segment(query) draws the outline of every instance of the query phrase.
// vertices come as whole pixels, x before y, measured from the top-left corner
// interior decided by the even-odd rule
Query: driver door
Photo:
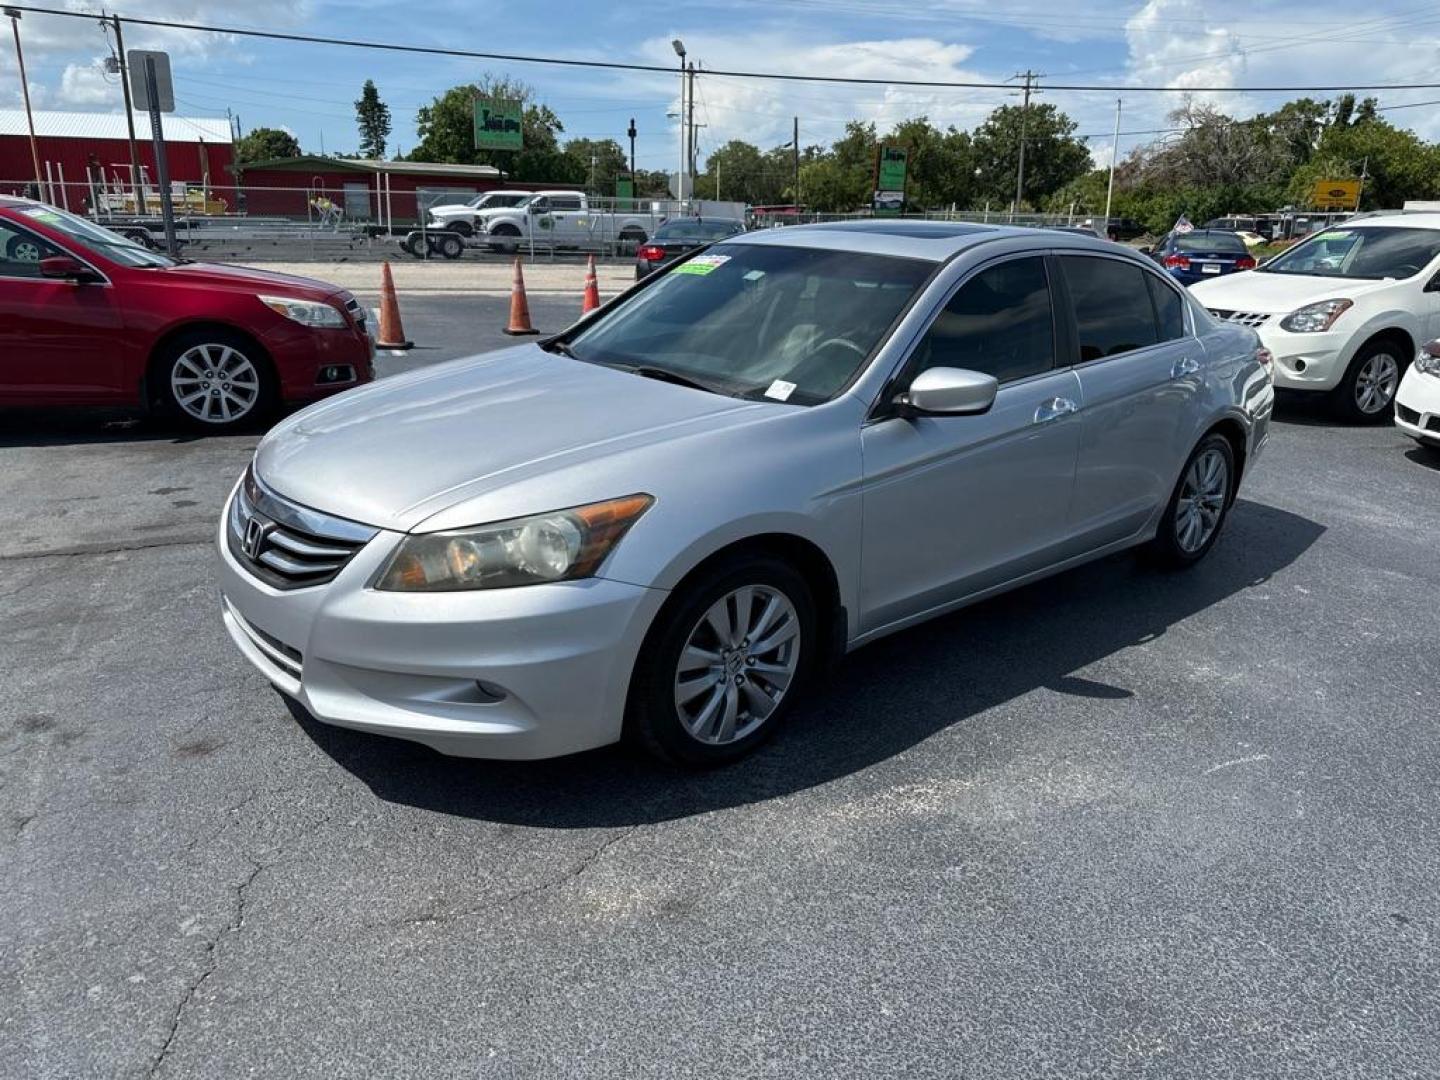
[[[981,415],[901,417],[881,405],[881,413],[861,431],[864,468],[860,632],[870,632],[972,595],[1061,561],[1066,555],[1067,524],[1080,442],[1081,387],[1072,369],[1056,370],[1057,334],[1046,260],[1037,254],[994,261],[969,277],[944,306],[907,360],[896,388],[903,390],[919,371],[938,366],[970,369],[993,375],[1001,383],[993,408]]]
[[[110,283],[86,283],[41,277],[39,258],[64,253],[47,240],[5,218],[0,218],[0,400],[13,404],[102,404],[121,396],[125,356],[122,318]]]

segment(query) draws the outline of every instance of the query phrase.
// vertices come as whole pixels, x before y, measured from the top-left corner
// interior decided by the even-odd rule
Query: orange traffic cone
[[[400,315],[390,264],[386,260],[382,265],[381,300],[378,334],[376,348],[396,350],[411,349],[414,343],[405,337]]]
[[[582,316],[598,308],[600,304],[595,258],[592,253],[588,258],[582,306]]]
[[[523,277],[522,260],[518,255],[514,262],[509,323],[503,332],[508,335],[531,335],[539,333],[531,324]]]

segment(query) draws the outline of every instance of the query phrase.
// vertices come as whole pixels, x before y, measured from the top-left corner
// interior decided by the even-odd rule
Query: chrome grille
[[[1272,318],[1273,314],[1220,309],[1208,309],[1210,314],[1219,320],[1253,328],[1258,327],[1266,323]]]
[[[264,487],[251,470],[247,472],[233,499],[227,525],[228,546],[236,559],[258,578],[276,588],[290,590],[329,583],[378,530],[292,503]]]

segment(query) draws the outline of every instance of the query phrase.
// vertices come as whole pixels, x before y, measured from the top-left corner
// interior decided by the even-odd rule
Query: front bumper
[[[1285,314],[1276,314],[1267,324],[1256,328],[1262,343],[1274,356],[1273,372],[1275,387],[1283,389],[1329,391],[1341,381],[1350,358],[1351,333],[1345,331],[1297,334],[1283,330],[1277,325]]]
[[[1395,425],[1404,433],[1433,446],[1440,446],[1440,376],[1424,374],[1412,364],[1403,377],[1396,393]]]
[[[400,540],[400,534],[382,532],[360,550],[328,585],[280,591],[255,578],[236,559],[225,540],[228,500],[217,540],[223,623],[239,649],[272,683],[325,723],[416,741],[449,755],[506,759],[546,758],[606,745],[619,739],[630,675],[646,631],[667,593],[600,578],[503,590],[412,595],[372,590],[368,585]]]
[[[289,402],[311,401],[374,380],[374,342],[366,329],[350,326],[343,329],[312,328],[292,323],[278,328],[265,335],[262,342],[280,377],[282,400]],[[329,367],[350,368],[355,377],[339,381],[321,382],[321,374]]]

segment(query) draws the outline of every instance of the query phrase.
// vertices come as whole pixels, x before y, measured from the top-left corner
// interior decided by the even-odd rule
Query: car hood
[[[1388,286],[1391,282],[1245,271],[1198,283],[1191,287],[1192,294],[1207,308],[1264,313],[1284,314],[1311,303],[1337,298],[1355,298]]]
[[[249,267],[199,262],[190,262],[148,271],[163,275],[168,281],[177,279],[191,284],[221,288],[276,289],[292,293],[305,293],[315,296],[332,296],[345,291],[339,287],[316,279]]]
[[[254,468],[263,483],[286,498],[324,512],[382,528],[406,532],[441,511],[494,490],[579,465],[593,467],[603,458],[735,424],[769,406],[662,382],[552,354],[530,344],[440,365],[372,384],[308,408],[274,428],[257,449]]]

